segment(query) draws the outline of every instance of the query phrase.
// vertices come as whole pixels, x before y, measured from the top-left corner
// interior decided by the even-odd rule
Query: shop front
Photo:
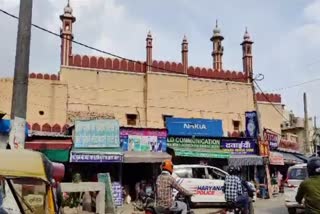
[[[120,147],[119,132],[119,123],[115,120],[91,120],[89,121],[75,121],[75,128],[73,132],[73,146],[70,152],[69,165],[69,171],[65,172],[67,177],[71,182],[73,174],[80,173],[82,181],[98,181],[98,173],[110,173],[111,181],[114,182],[121,182],[121,175],[123,158],[123,154]]]
[[[231,166],[237,166],[241,167],[242,177],[243,177],[247,180],[254,180],[255,176],[254,176],[256,172],[255,171],[257,166],[262,166],[263,164],[263,160],[261,156],[257,155],[258,153],[258,148],[257,144],[256,139],[248,138],[223,138],[222,137],[220,146],[221,150],[227,152],[231,153],[231,157],[228,160],[228,165]]]
[[[152,129],[132,128],[120,127],[120,145],[122,149],[124,155],[123,174],[123,184],[128,195],[129,193],[131,197],[134,201],[138,198],[138,194],[142,188],[145,192],[147,187],[151,187],[154,191],[154,185],[156,178],[159,173],[160,165],[163,160],[172,158],[166,151],[167,147],[167,131],[164,129]]]
[[[173,160],[175,164],[198,164],[200,163],[212,165],[221,168],[227,164],[227,160],[230,156],[230,152],[222,151],[220,148],[220,138],[223,137],[222,120],[196,119],[174,118],[167,118],[166,124],[168,131],[168,152],[173,156]]]

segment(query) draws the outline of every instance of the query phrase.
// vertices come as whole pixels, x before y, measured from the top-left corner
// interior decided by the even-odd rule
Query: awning
[[[47,139],[34,139],[36,140],[26,141],[25,145],[25,149],[29,149],[39,151],[43,153],[49,160],[57,162],[68,162],[69,160],[69,152],[72,146],[72,140],[70,139],[53,139],[55,140]]]
[[[283,155],[285,164],[297,164],[304,163],[304,161],[297,157],[293,154],[289,153],[281,152],[279,152]]]
[[[162,152],[138,152],[131,151],[127,152],[124,152],[124,162],[127,163],[160,163],[164,160],[167,159],[171,159],[171,157],[168,153]]]
[[[70,162],[81,163],[116,163],[123,162],[123,154],[120,149],[91,149],[87,148],[89,149],[72,149],[70,153]]]
[[[25,148],[27,149],[38,150],[67,150],[71,149],[72,145],[72,140],[70,139],[49,140],[40,140],[36,139],[38,140],[27,141],[25,144]]]
[[[250,166],[263,165],[263,158],[261,156],[255,155],[233,155],[228,159],[229,165],[238,166]]]
[[[174,150],[175,154],[175,156],[186,157],[206,158],[217,158],[226,159],[230,157],[232,155],[228,152],[218,151],[207,149],[206,150],[202,149],[187,148],[183,148],[169,147]]]

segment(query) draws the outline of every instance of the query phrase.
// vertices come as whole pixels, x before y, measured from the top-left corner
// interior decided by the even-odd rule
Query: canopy
[[[305,162],[301,159],[297,157],[293,154],[289,153],[281,152],[279,152],[283,155],[285,164],[298,164],[303,163]]]
[[[218,151],[207,149],[199,149],[189,148],[185,148],[169,147],[174,150],[175,154],[175,156],[187,157],[206,158],[219,158],[226,159],[230,157],[230,153],[228,152]]]
[[[70,139],[57,139],[53,140],[48,139],[42,140],[44,139],[35,139],[37,140],[27,141],[24,148],[29,149],[40,151],[47,156],[48,159],[52,161],[63,162],[68,162],[69,160],[69,152],[72,146],[72,140]]]
[[[233,155],[228,159],[229,165],[238,166],[250,166],[263,165],[263,158],[261,156],[255,155]]]
[[[138,152],[130,151],[124,153],[124,162],[127,163],[159,163],[166,159],[171,159],[171,156],[168,154],[164,152]]]
[[[45,181],[48,181],[45,170],[43,157],[41,153],[33,151],[25,150],[0,150],[0,175],[10,177],[23,177],[36,178],[41,179]]]

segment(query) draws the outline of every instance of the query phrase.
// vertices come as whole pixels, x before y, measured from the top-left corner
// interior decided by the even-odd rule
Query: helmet
[[[231,166],[228,168],[228,173],[231,175],[236,175],[240,174],[240,168],[239,167]]]
[[[312,158],[308,161],[307,168],[309,176],[320,175],[320,158],[318,157],[314,157],[316,158]]]
[[[165,171],[164,170],[169,172],[171,175],[173,171],[173,164],[171,160],[169,159],[165,160],[164,160],[161,165],[161,170]]]

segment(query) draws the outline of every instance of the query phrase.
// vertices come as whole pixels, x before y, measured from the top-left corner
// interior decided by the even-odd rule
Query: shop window
[[[137,124],[137,115],[135,114],[128,114],[126,115],[127,121],[127,125],[134,126]]]
[[[216,169],[212,168],[208,168],[208,179],[213,179],[224,180],[226,175],[220,171]]]
[[[173,172],[180,178],[192,178],[192,172],[191,168],[182,168],[181,169],[177,169]]]
[[[192,168],[193,178],[202,179],[206,179],[207,176],[206,175],[205,168]]]
[[[240,121],[236,120],[233,120],[233,125],[234,131],[239,131],[240,129]]]
[[[167,118],[171,118],[174,116],[170,115],[162,115],[164,124],[164,127],[166,127],[166,122]]]

